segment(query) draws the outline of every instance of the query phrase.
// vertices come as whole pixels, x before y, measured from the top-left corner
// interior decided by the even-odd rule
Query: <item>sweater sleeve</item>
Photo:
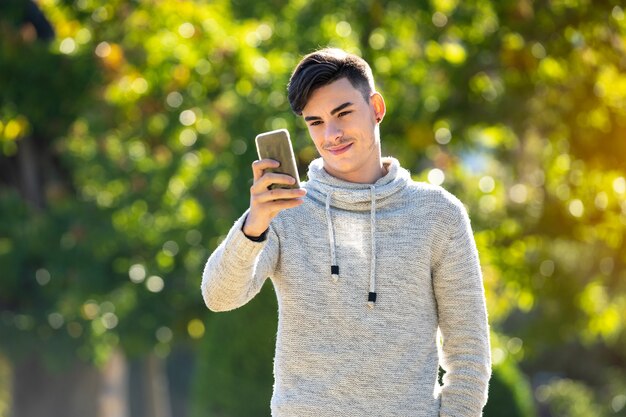
[[[257,243],[245,236],[242,230],[243,223],[247,215],[247,211],[235,223],[224,240],[209,257],[203,272],[201,288],[205,303],[211,311],[226,311],[235,309],[245,304],[258,294],[265,280],[273,274],[278,254],[278,238],[271,225],[266,239]]]
[[[489,330],[482,277],[478,255],[468,215],[461,203],[458,200],[454,207],[455,216],[450,220],[448,236],[442,248],[441,255],[433,269],[433,282],[439,317],[439,327],[443,342],[440,361],[445,373],[441,390],[440,417],[480,417],[487,400],[488,383],[491,375],[491,366]]]

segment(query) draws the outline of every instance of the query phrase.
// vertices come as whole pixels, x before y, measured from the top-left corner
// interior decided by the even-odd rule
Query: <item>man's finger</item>
[[[271,201],[264,203],[268,209],[272,212],[276,214],[283,210],[296,207],[302,204],[304,200],[300,198],[294,198],[290,199],[282,199]]]
[[[258,192],[262,192],[266,190],[270,185],[275,184],[293,185],[296,182],[294,178],[290,176],[285,174],[275,173],[265,173],[253,184],[253,188]]]
[[[256,194],[255,198],[259,203],[263,203],[280,200],[286,200],[297,199],[306,196],[306,190],[302,189],[281,189],[277,188],[272,190],[268,190],[262,193]]]
[[[276,168],[280,166],[280,162],[270,159],[264,159],[260,160],[257,160],[252,163],[253,177],[255,182],[263,176],[264,170],[271,168]]]

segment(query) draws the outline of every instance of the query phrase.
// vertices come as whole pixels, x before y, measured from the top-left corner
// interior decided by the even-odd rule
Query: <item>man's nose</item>
[[[325,136],[325,140],[328,142],[334,142],[338,139],[343,135],[343,133],[339,125],[335,122],[326,122]]]

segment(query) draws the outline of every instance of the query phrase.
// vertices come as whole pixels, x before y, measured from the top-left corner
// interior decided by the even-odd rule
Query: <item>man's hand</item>
[[[247,236],[256,237],[262,235],[269,226],[272,219],[281,211],[285,209],[297,207],[303,203],[302,197],[306,196],[306,190],[302,189],[284,189],[276,188],[271,191],[268,187],[272,184],[295,184],[295,179],[288,175],[268,172],[264,173],[266,169],[280,167],[279,162],[269,159],[262,159],[254,162],[252,166],[254,181],[250,189],[250,210],[243,227],[243,231]]]

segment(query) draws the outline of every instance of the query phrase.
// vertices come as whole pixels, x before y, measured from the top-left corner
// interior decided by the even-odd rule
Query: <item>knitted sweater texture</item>
[[[467,212],[461,202],[443,188],[414,181],[394,158],[383,158],[388,173],[374,184],[356,184],[337,179],[324,171],[321,158],[312,162],[308,173],[309,181],[302,185],[309,191],[302,206],[283,211],[272,221],[265,242],[252,242],[240,231],[246,214],[237,220],[225,239],[210,257],[203,272],[202,293],[207,306],[214,311],[226,311],[242,306],[257,294],[268,276],[272,281],[278,301],[279,316],[274,366],[274,388],[271,403],[272,416],[279,417],[395,416],[402,417],[480,417],[486,400],[491,367],[488,323],[479,260]],[[446,370],[441,388],[438,382],[438,365]]]

